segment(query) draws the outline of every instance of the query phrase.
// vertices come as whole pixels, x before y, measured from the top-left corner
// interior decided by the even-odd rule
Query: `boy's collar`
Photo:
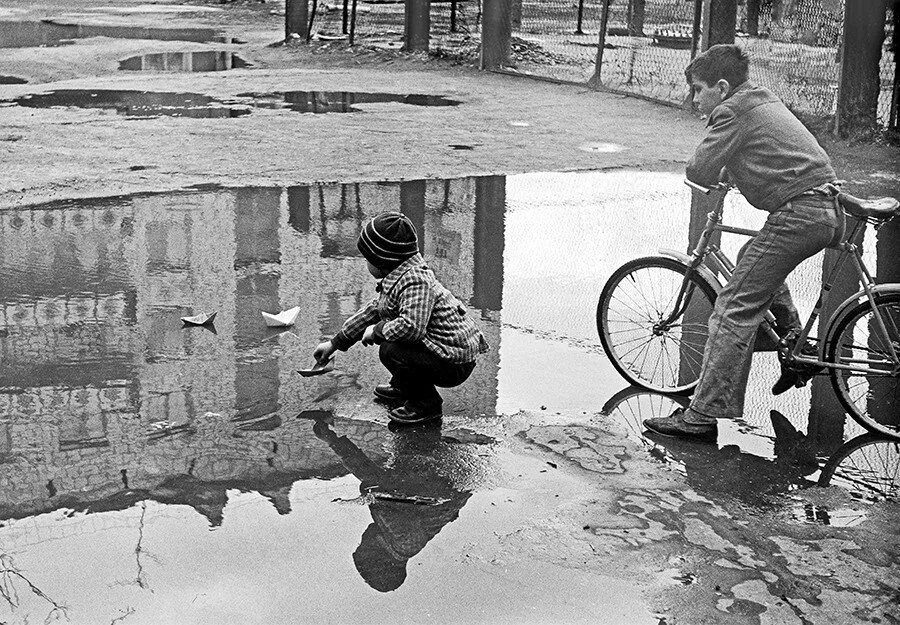
[[[744,82],[731,89],[728,93],[723,99],[723,102],[728,99],[732,97],[733,95],[739,91],[747,89],[752,87],[752,83],[748,80]]]
[[[376,285],[376,292],[384,292],[389,291],[400,278],[404,274],[410,269],[416,266],[425,266],[425,262],[420,253],[416,253],[411,257],[405,260],[395,268]]]

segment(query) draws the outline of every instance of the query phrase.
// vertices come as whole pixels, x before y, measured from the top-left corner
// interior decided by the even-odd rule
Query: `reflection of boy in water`
[[[373,462],[347,436],[338,436],[324,420],[316,420],[313,430],[317,437],[327,443],[360,482],[360,493],[375,495],[369,506],[373,520],[362,535],[360,543],[353,556],[356,568],[367,584],[380,592],[388,592],[396,589],[405,581],[407,561],[421,551],[430,540],[446,525],[456,519],[471,493],[456,490],[448,479],[436,473],[429,463],[416,462],[420,457],[429,453],[441,438],[437,427],[397,436],[398,448],[391,467],[387,469]]]

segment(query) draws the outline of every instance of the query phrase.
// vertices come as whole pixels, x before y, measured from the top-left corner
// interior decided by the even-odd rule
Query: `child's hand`
[[[362,345],[375,345],[375,325],[370,325],[365,329],[362,339]]]
[[[330,339],[319,344],[314,351],[313,355],[316,361],[320,363],[327,361],[336,350]]]

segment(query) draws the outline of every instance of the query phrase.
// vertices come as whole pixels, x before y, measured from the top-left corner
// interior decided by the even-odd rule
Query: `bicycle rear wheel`
[[[687,393],[697,386],[708,332],[708,323],[716,298],[716,289],[698,274],[679,261],[666,257],[646,257],[630,261],[614,272],[604,286],[597,307],[597,327],[602,346],[616,370],[632,384],[657,392]],[[682,311],[675,319],[670,319],[683,285]]]
[[[840,485],[848,489],[857,498],[876,501],[885,499],[900,500],[900,442],[871,433],[859,436],[844,443],[831,457],[823,468],[817,483],[821,486]]]
[[[900,438],[900,375],[892,371],[894,366],[889,357],[888,340],[896,353],[900,352],[900,290],[876,294],[876,307],[888,330],[889,338],[884,336],[869,300],[862,301],[833,322],[833,328],[828,333],[829,338],[825,350],[826,361],[854,367],[858,370],[830,369],[832,384],[839,399],[844,407],[853,418],[869,431],[893,438]]]

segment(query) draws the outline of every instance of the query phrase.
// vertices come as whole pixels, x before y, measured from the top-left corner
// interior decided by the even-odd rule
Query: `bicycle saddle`
[[[837,197],[842,207],[850,214],[857,217],[868,218],[874,218],[885,220],[894,217],[899,213],[900,203],[897,199],[889,197],[868,200],[856,197],[844,192],[840,192]]]

